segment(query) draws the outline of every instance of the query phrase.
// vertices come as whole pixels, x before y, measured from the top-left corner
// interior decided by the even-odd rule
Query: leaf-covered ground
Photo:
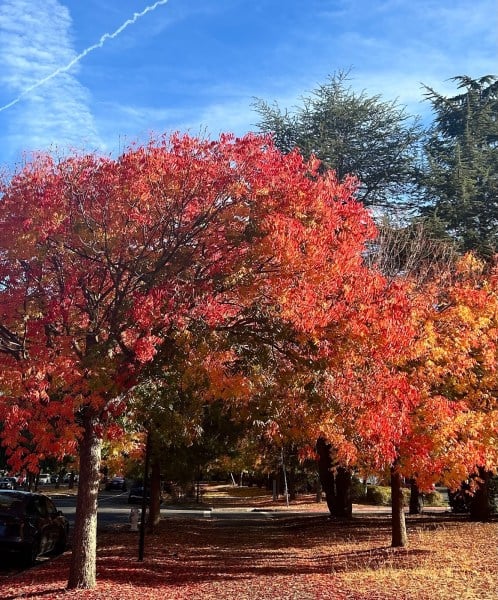
[[[212,519],[189,520],[177,518],[163,520],[157,532],[146,537],[145,561],[137,561],[138,535],[123,528],[100,533],[98,556],[98,588],[90,591],[65,591],[70,552],[60,557],[42,561],[33,569],[0,579],[0,598],[7,600],[26,598],[42,600],[80,600],[173,599],[258,600],[380,599],[457,600],[465,599],[494,600],[498,597],[498,523],[469,523],[465,519],[442,513],[408,518],[410,544],[407,549],[390,549],[390,524],[388,516],[374,513],[358,514],[350,524],[338,523],[320,513],[304,510],[298,515],[284,515],[274,519],[219,521]]]

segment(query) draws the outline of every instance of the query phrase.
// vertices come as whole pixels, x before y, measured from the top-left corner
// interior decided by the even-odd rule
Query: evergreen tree
[[[455,240],[462,251],[475,250],[484,257],[490,257],[497,251],[498,233],[498,77],[486,76],[474,80],[464,75],[453,78],[463,92],[453,97],[446,97],[427,87],[426,97],[431,102],[435,117],[433,125],[429,131],[425,151],[427,160],[423,184],[426,203],[421,212],[435,225],[434,229],[441,228]]]
[[[297,147],[306,158],[313,154],[322,161],[323,169],[334,169],[340,180],[347,175],[356,175],[360,184],[356,197],[366,205],[382,207],[413,206],[414,185],[417,179],[417,152],[422,134],[418,120],[409,116],[396,102],[384,102],[377,96],[368,96],[365,92],[357,93],[348,86],[348,73],[339,72],[326,83],[314,90],[310,96],[303,98],[302,105],[293,112],[281,109],[276,103],[270,104],[262,100],[257,100],[254,105],[261,118],[257,126],[263,132],[273,134],[277,146],[284,152],[289,152]]]

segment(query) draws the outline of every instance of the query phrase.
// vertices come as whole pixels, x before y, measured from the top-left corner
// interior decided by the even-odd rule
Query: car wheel
[[[67,533],[64,533],[59,539],[55,545],[54,549],[54,553],[58,555],[64,553],[67,547]]]
[[[38,556],[40,552],[40,546],[39,541],[36,539],[25,549],[23,557],[23,563],[29,567],[35,565]]]

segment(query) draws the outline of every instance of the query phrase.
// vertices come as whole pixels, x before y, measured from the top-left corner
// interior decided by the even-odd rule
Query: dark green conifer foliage
[[[435,117],[433,125],[429,132],[425,148],[427,160],[423,184],[426,205],[422,208],[422,213],[441,227],[456,241],[461,251],[474,250],[487,259],[498,251],[498,79],[495,75],[475,79],[465,76],[453,77],[462,93],[452,97],[446,97],[426,86],[426,97],[431,103]]]
[[[366,205],[381,207],[412,204],[414,199],[413,191],[417,175],[417,154],[421,137],[421,128],[418,120],[410,116],[395,102],[383,102],[379,96],[369,96],[364,92],[358,93],[352,90],[348,83],[348,74],[340,72],[312,91],[311,95],[303,98],[302,105],[291,112],[286,109],[282,110],[276,103],[270,104],[258,99],[253,106],[260,117],[258,128],[265,133],[273,133],[276,144],[283,152],[289,152],[297,147],[306,158],[313,154],[322,161],[323,168],[335,170],[340,180],[347,175],[355,175],[361,183],[356,196]]]

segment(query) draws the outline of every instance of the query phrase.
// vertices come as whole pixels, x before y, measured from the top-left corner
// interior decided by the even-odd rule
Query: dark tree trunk
[[[289,500],[294,501],[292,500],[296,500],[297,496],[295,477],[295,472],[293,468],[292,468],[290,469],[289,469],[287,477],[288,477],[288,486]]]
[[[328,509],[331,515],[334,515],[336,503],[335,492],[335,486],[334,475],[332,471],[331,445],[322,437],[317,439],[316,450],[318,454],[318,469],[320,482],[323,493],[324,493]]]
[[[470,500],[470,520],[486,522],[490,520],[493,510],[493,498],[491,498],[491,485],[490,487],[492,473],[483,468],[479,468],[478,477],[481,480],[474,494]]]
[[[321,482],[319,477],[316,483],[316,501],[317,503],[321,503],[322,501],[322,487]]]
[[[352,514],[351,487],[351,472],[347,469],[343,467],[338,467],[334,464],[332,447],[325,438],[321,437],[317,439],[316,450],[319,456],[318,465],[319,477],[322,490],[325,494],[326,501],[330,515],[340,518],[351,518]]]
[[[352,478],[351,471],[343,467],[338,467],[335,478],[336,490],[336,516],[347,519],[352,518],[352,509],[351,488]]]
[[[423,498],[421,493],[415,480],[411,480],[410,485],[410,492],[409,515],[417,515],[422,513],[423,503]]]
[[[73,537],[72,552],[68,585],[68,589],[81,588],[92,588],[96,586],[96,553],[97,531],[97,511],[102,441],[96,433],[94,419],[86,413],[83,417],[83,436],[81,440],[79,449],[80,467],[80,475],[77,498],[76,515]]]
[[[152,460],[151,468],[150,491],[150,501],[147,528],[149,533],[153,533],[160,521],[161,482],[161,474],[160,463],[157,457],[155,455]]]
[[[27,475],[26,484],[26,489],[31,492],[35,491],[36,485],[35,485],[37,477],[32,473],[28,473]]]
[[[392,547],[405,547],[407,544],[407,534],[405,517],[403,507],[402,479],[396,464],[391,469],[391,486],[392,508]]]

